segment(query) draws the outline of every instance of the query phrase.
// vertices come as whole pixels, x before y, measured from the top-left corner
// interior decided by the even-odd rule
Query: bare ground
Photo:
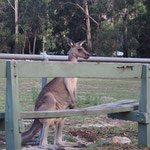
[[[64,136],[64,139],[67,141],[78,143],[78,142],[83,144],[86,146],[81,148],[70,147],[66,147],[63,149],[68,150],[75,149],[75,150],[79,149],[84,150],[142,150],[143,148],[138,146],[138,142],[137,123],[129,121],[119,120],[115,120],[105,117],[107,116],[104,116],[100,117],[90,117],[82,119],[80,118],[67,119],[65,125],[63,132]],[[115,144],[109,143],[110,139],[115,136],[128,137],[132,141],[131,144]],[[49,131],[49,141],[52,145],[53,143],[53,139],[54,129]],[[24,147],[23,150],[39,150],[38,146],[34,147]]]
[[[73,149],[78,150],[76,149],[89,150],[142,150],[143,148],[138,146],[138,138],[137,123],[129,121],[119,120],[114,120],[105,116],[100,116],[102,117],[87,117],[83,119],[84,118],[77,117],[71,118],[67,118],[63,132],[64,136],[64,138],[66,141],[78,143],[78,142],[83,144],[87,147],[79,148],[69,147],[65,147],[65,150],[69,150]],[[128,137],[132,141],[131,144],[115,144],[109,143],[110,139],[115,136]],[[26,145],[26,146],[21,149],[23,150],[41,150],[37,147],[39,146],[34,146]],[[49,143],[53,144],[54,134],[54,129],[49,130]],[[27,128],[31,122],[29,120],[26,124]],[[4,143],[0,143],[0,145],[2,144]]]

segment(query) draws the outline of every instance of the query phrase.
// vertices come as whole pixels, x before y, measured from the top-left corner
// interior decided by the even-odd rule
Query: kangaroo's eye
[[[80,48],[77,50],[80,52],[83,50]]]

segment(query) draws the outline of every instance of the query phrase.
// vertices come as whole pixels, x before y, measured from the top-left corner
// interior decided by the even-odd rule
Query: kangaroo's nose
[[[88,52],[86,55],[87,59],[91,56],[90,55]]]

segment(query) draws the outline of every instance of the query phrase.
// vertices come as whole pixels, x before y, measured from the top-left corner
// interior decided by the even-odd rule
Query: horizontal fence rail
[[[57,118],[64,117],[79,116],[83,116],[102,115],[110,113],[124,112],[128,112],[138,110],[138,108],[139,104],[135,102],[138,102],[134,100],[121,100],[123,101],[119,101],[105,104],[83,108],[77,109],[67,109],[63,110],[45,111],[35,111],[21,112],[21,118],[24,119],[43,118]],[[4,117],[5,113],[0,113],[0,119],[4,119]]]
[[[8,54],[0,53],[0,59],[10,60],[14,59],[15,60],[31,60],[42,61],[46,60],[51,61],[66,61],[68,60],[68,56],[56,55],[45,55],[47,54],[37,55],[21,54]],[[91,57],[87,60],[83,59],[79,59],[79,61],[92,62],[111,62],[118,63],[116,62],[121,63],[150,63],[150,59],[146,58],[124,58],[108,57],[92,57],[94,56]]]
[[[30,78],[34,77],[38,78],[45,77],[76,77],[83,78],[81,77],[92,78],[128,78],[137,79],[135,78],[141,79],[142,65],[140,64],[135,64],[127,63],[117,64],[97,63],[86,63],[80,62],[76,63],[66,62],[45,62],[25,61],[11,61],[11,65],[16,69],[14,70],[18,70],[18,74],[17,74],[19,78]],[[0,78],[6,78],[6,62],[5,63],[4,61],[0,63],[1,72],[0,70]]]
[[[98,107],[94,108],[86,108],[76,109],[68,110],[70,109],[64,110],[48,111],[38,111],[32,112],[34,111],[29,112],[25,112],[21,113],[21,118],[27,119],[40,118],[57,118],[64,117],[81,116],[93,116],[93,115],[97,116],[106,114],[111,113],[123,112],[127,112],[131,111],[138,110],[138,103],[134,103],[134,104],[115,105],[111,104],[107,104],[99,105]]]

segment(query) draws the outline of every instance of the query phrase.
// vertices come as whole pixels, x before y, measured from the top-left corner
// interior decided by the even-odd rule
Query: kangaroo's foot
[[[40,145],[39,148],[41,149],[43,149],[46,150],[44,149],[49,150],[64,150],[66,149],[57,145],[54,145],[48,144],[46,145]]]
[[[40,141],[40,140],[39,136],[36,137],[30,140],[25,144],[29,145],[39,145]]]

